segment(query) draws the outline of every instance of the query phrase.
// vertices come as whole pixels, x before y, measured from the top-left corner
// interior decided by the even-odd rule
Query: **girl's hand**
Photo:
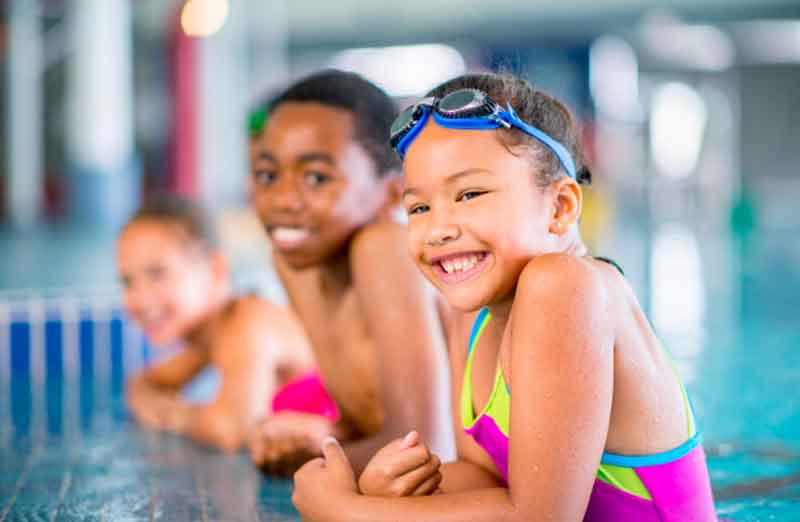
[[[334,434],[335,424],[326,418],[318,415],[290,412],[281,412],[269,417],[256,426],[251,434],[249,443],[251,458],[255,465],[272,473],[283,474],[290,474],[307,461],[322,454],[322,440]]]
[[[148,428],[160,431],[169,430],[172,423],[170,417],[174,417],[173,410],[180,406],[179,401],[170,395],[155,393],[149,393],[141,397],[137,397],[135,400],[129,399],[128,403],[129,409],[138,422]]]
[[[441,463],[438,457],[430,453],[428,449],[419,439],[418,432],[412,431],[403,438],[393,441],[377,452],[367,465],[358,482],[362,494],[372,496],[394,497],[430,495],[436,492],[442,480],[442,475],[439,469]]]
[[[300,514],[304,522],[325,522],[342,515],[341,507],[351,497],[358,495],[358,491],[353,469],[343,450],[336,439],[328,436],[322,444],[322,451],[323,457],[312,460],[300,468],[294,476],[294,490],[292,498],[292,502]]]

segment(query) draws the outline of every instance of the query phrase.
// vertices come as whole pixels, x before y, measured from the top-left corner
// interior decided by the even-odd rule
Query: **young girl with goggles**
[[[409,251],[421,272],[463,316],[449,346],[458,458],[433,470],[418,453],[423,441],[408,450],[406,441],[396,441],[377,453],[358,480],[335,440],[326,441],[323,457],[304,466],[295,477],[294,501],[305,521],[384,521],[401,519],[420,521],[712,521],[716,518],[705,458],[690,401],[671,361],[643,313],[631,287],[615,264],[588,255],[577,228],[583,196],[579,183],[589,178],[582,165],[575,122],[561,103],[518,78],[485,74],[461,76],[444,84],[399,117],[392,129],[392,143],[404,160],[404,204],[407,211]],[[425,485],[432,480],[441,482],[432,495]]]

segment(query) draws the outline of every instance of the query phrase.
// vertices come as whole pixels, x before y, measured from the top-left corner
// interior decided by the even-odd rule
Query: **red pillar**
[[[189,197],[198,197],[200,185],[199,180],[199,99],[199,39],[185,35],[180,23],[181,4],[173,20],[170,47],[170,61],[171,119],[169,164],[170,168],[168,186],[170,191]]]

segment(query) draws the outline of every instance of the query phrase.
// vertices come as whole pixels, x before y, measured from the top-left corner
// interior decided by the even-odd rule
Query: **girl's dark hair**
[[[220,248],[220,240],[213,220],[208,212],[199,204],[185,197],[171,194],[161,194],[151,198],[141,206],[125,226],[126,228],[138,222],[153,222],[166,225],[174,228],[190,246],[198,248],[204,253],[210,253]]]
[[[282,104],[289,102],[313,102],[349,111],[353,114],[355,139],[365,150],[373,161],[379,177],[399,167],[399,160],[389,145],[389,131],[397,112],[395,104],[386,93],[370,82],[357,74],[335,70],[326,70],[311,75],[295,83],[269,101],[266,107],[266,117]]]
[[[522,120],[540,129],[562,144],[571,155],[575,163],[577,182],[590,184],[591,174],[585,165],[579,138],[579,129],[573,116],[564,104],[548,94],[536,88],[526,80],[507,74],[481,73],[463,75],[450,80],[435,88],[426,95],[440,98],[458,89],[476,89],[484,92],[491,98],[504,107],[509,103]],[[565,174],[557,158],[550,149],[534,138],[513,127],[507,130],[501,129],[501,141],[510,151],[520,145],[529,146],[540,169],[536,176],[537,183],[541,186],[547,186],[553,181]]]

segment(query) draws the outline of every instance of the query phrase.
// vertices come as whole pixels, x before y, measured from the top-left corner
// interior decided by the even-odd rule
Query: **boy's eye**
[[[304,178],[306,183],[311,186],[318,186],[323,184],[331,180],[331,176],[325,174],[320,172],[314,171],[309,171],[304,174]]]
[[[464,201],[476,198],[485,193],[484,191],[470,190],[463,192],[457,197],[457,201]]]
[[[260,170],[255,172],[254,173],[254,178],[257,184],[262,185],[269,185],[273,183],[277,179],[277,175],[274,171],[266,170]]]
[[[426,212],[429,210],[429,206],[422,204],[416,204],[418,205],[414,205],[408,209],[407,213],[410,215],[419,214]]]

